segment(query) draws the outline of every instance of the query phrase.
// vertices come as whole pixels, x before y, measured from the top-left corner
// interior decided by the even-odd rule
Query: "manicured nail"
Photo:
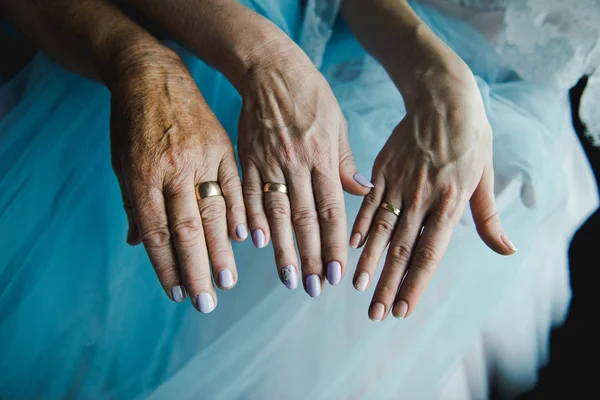
[[[353,248],[358,248],[361,238],[361,234],[359,233],[354,233],[351,237],[350,243],[350,247]]]
[[[501,239],[507,247],[508,247],[514,252],[516,252],[518,249],[510,240],[505,234],[502,234]]]
[[[405,318],[406,315],[408,310],[408,305],[406,301],[402,300],[400,300],[394,305],[393,310],[393,315],[397,318],[401,318],[399,319]]]
[[[287,288],[292,290],[296,288],[298,284],[298,275],[295,267],[291,265],[282,268],[281,273],[283,282]]]
[[[337,261],[330,261],[327,265],[327,279],[331,285],[335,286],[336,285],[340,282],[342,273],[341,266],[341,264]]]
[[[219,272],[218,277],[219,285],[223,288],[229,288],[233,286],[234,284],[234,280],[233,275],[231,271],[227,269],[224,269]]]
[[[261,248],[265,247],[265,236],[264,232],[260,229],[256,229],[252,234],[252,239],[255,247],[257,248]]]
[[[183,286],[179,285],[179,286],[172,287],[171,291],[172,297],[175,302],[182,302],[187,298],[187,294],[186,290]]]
[[[355,282],[355,287],[358,291],[363,292],[366,290],[369,283],[369,274],[366,272],[362,272],[358,277]]]
[[[248,233],[246,226],[243,224],[238,224],[235,229],[235,230],[237,237],[243,240],[247,239]]]
[[[385,310],[385,306],[382,303],[378,302],[372,305],[369,311],[369,317],[372,321],[379,322],[383,319]]]
[[[307,292],[309,296],[315,298],[319,296],[321,291],[321,281],[320,277],[316,274],[311,274],[313,275],[308,275],[306,278],[306,284]]]
[[[209,293],[202,293],[197,296],[196,302],[197,300],[197,305],[200,312],[205,314],[209,313],[213,311],[215,307],[214,301],[212,295]]]
[[[353,177],[355,181],[361,185],[361,186],[369,188],[373,188],[374,186],[370,181],[359,173],[356,173]]]

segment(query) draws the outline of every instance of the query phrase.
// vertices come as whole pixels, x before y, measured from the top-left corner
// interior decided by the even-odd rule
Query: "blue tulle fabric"
[[[511,259],[495,255],[480,242],[472,225],[459,224],[446,256],[416,313],[408,320],[372,324],[365,315],[371,296],[353,291],[348,275],[339,287],[326,287],[320,299],[313,300],[300,290],[290,292],[278,280],[270,247],[258,251],[250,243],[234,244],[240,279],[234,291],[219,292],[219,306],[211,315],[201,315],[188,304],[174,304],[164,295],[143,249],[125,245],[126,225],[118,185],[111,169],[109,147],[109,92],[102,86],[67,72],[40,53],[21,73],[0,88],[0,398],[95,399],[104,398],[287,399],[406,398],[434,398],[475,336],[479,334],[509,289],[539,270],[527,267],[566,257],[566,241],[597,199],[583,190],[564,171],[564,151],[572,141],[567,95],[518,80],[502,64],[487,42],[469,27],[417,3],[411,3],[424,21],[466,61],[477,77],[494,133],[494,154],[497,174],[517,183],[498,195],[504,225],[522,251]],[[369,57],[343,25],[338,23],[323,58],[322,70],[329,81],[348,120],[351,144],[360,170],[369,175],[376,154],[405,112],[401,96],[378,64]],[[224,77],[187,52],[180,50],[207,101],[235,142],[241,99]],[[299,39],[304,16],[301,1],[250,0],[243,2],[273,21],[294,39]],[[524,181],[535,187],[535,207],[526,207],[518,190]],[[567,287],[564,300],[538,317],[547,320],[561,318],[568,296]],[[348,218],[351,223],[361,199],[347,195]],[[542,239],[556,251],[532,252]],[[348,266],[351,273],[360,253],[352,250]],[[577,179],[589,180],[589,167]],[[554,279],[543,274],[534,279]]]

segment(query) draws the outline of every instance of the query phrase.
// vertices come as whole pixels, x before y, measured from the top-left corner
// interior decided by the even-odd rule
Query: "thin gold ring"
[[[400,216],[401,211],[402,210],[386,202],[384,202],[381,204],[381,208],[393,213],[394,214],[397,216]]]
[[[265,183],[263,187],[263,191],[264,193],[273,192],[279,192],[285,194],[287,194],[287,187],[285,184],[277,183],[273,183],[269,182],[271,183]]]
[[[222,191],[218,182],[214,181],[209,181],[207,182],[203,182],[196,186],[196,195],[197,199],[203,199],[209,197],[222,195]]]

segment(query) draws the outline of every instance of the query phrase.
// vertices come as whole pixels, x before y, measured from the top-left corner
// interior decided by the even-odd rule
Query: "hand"
[[[111,151],[114,170],[118,178],[129,223],[128,243],[133,244],[143,242],[156,273],[167,295],[174,301],[184,301],[188,292],[197,309],[204,313],[211,312],[218,302],[211,276],[211,265],[215,281],[221,289],[231,289],[237,281],[237,272],[229,236],[237,241],[244,240],[247,235],[243,197],[232,145],[228,136],[207,105],[182,61],[170,49],[143,49],[141,56],[127,61],[127,67],[112,86],[111,135]],[[223,195],[197,199],[195,189],[198,184],[210,181],[219,181]]]
[[[245,204],[248,210],[248,219],[255,246],[259,248],[266,246],[272,236],[276,263],[283,283],[292,290],[298,285],[299,265],[292,235],[295,231],[302,267],[302,273],[305,289],[311,297],[319,296],[325,276],[333,286],[343,278],[347,260],[346,233],[347,228],[342,187],[351,193],[362,195],[368,193],[372,185],[358,174],[349,145],[345,120],[328,83],[299,48],[286,38],[286,43],[277,47],[281,50],[265,59],[266,63],[251,70],[240,86],[243,103],[240,121],[239,149],[243,172]],[[287,195],[279,192],[263,193],[264,183],[281,183],[287,185]]]
[[[372,320],[380,321],[393,309],[394,316],[404,318],[412,312],[420,299],[447,247],[453,230],[469,200],[474,221],[480,236],[491,249],[507,256],[517,250],[503,233],[494,198],[491,130],[475,80],[466,66],[459,59],[451,70],[432,70],[414,92],[419,95],[406,98],[407,114],[394,131],[378,156],[373,169],[373,180],[375,187],[365,198],[353,228],[353,235],[360,235],[359,245],[366,243],[355,272],[355,287],[362,291],[368,287],[384,249],[390,244],[382,273],[374,294],[368,315]],[[400,209],[400,216],[379,207],[384,201]]]

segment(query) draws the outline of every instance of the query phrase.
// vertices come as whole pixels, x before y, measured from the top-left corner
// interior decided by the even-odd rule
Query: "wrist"
[[[458,85],[470,86],[474,81],[473,76],[470,70],[460,57],[442,41],[424,24],[420,24],[413,29],[410,39],[411,45],[404,48],[409,49],[406,54],[398,55],[385,65],[392,79],[400,91],[408,106],[422,98],[445,92],[449,88]]]

